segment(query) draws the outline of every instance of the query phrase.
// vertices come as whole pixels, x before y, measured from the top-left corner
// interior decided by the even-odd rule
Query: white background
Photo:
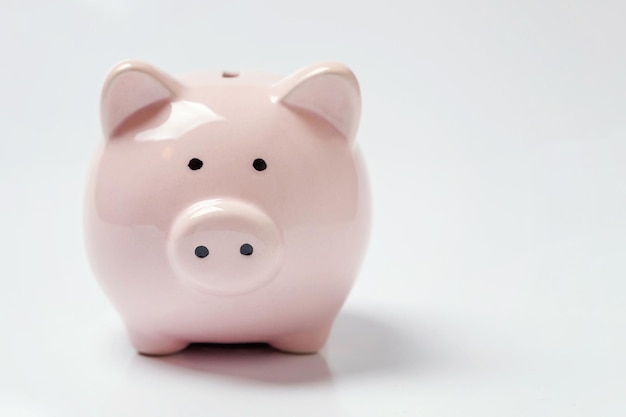
[[[179,1],[173,2],[102,0],[51,2],[1,1],[0,6],[1,257],[0,300],[0,416],[621,416],[626,415],[626,33],[624,1],[394,1],[372,2],[310,1]],[[361,275],[321,355],[292,356],[261,348],[196,347],[179,355],[160,359],[138,356],[127,341],[122,324],[96,284],[85,257],[82,235],[82,200],[87,167],[100,136],[98,98],[102,80],[113,63],[129,58],[144,59],[172,73],[214,69],[257,69],[285,74],[319,60],[339,60],[351,66],[361,81],[364,105],[359,141],[368,161],[374,196],[374,229],[370,249]]]

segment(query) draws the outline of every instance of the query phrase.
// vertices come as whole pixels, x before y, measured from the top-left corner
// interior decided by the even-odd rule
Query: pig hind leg
[[[160,356],[173,354],[183,350],[188,346],[189,342],[177,339],[171,336],[155,334],[150,334],[129,330],[128,333],[132,344],[139,353],[150,356]]]
[[[332,324],[329,324],[324,326],[300,331],[283,335],[273,339],[268,342],[274,348],[288,353],[305,354],[310,354],[318,352],[325,344],[328,338]]]

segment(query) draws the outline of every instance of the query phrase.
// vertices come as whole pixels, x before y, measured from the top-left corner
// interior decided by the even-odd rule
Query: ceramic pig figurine
[[[195,342],[226,343],[265,342],[280,350],[298,353],[316,352],[325,344],[333,322],[349,292],[360,266],[368,241],[370,214],[368,184],[363,161],[354,140],[360,119],[360,90],[352,71],[338,63],[324,63],[306,67],[285,78],[250,71],[202,73],[176,78],[146,63],[131,61],[116,65],[104,83],[101,101],[101,122],[105,136],[92,167],[86,199],[86,241],[90,260],[99,282],[124,319],[132,344],[141,353],[152,355],[172,354]]]

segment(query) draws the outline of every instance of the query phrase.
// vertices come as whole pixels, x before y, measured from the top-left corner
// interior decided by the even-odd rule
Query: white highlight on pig
[[[205,215],[214,212],[224,211],[222,210],[224,209],[218,206],[222,201],[222,199],[212,199],[198,202],[194,204],[188,209],[190,213],[190,219],[193,219],[197,217]]]
[[[204,104],[185,100],[181,100],[170,103],[171,109],[168,119],[159,126],[140,132],[135,136],[135,140],[140,141],[153,141],[175,139],[203,124],[225,119],[217,114]]]

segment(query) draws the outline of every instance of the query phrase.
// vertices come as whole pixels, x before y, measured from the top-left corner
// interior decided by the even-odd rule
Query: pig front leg
[[[325,344],[328,338],[332,325],[332,323],[320,327],[312,328],[296,332],[285,334],[273,339],[268,342],[274,348],[285,352],[299,354],[310,354],[317,353]]]
[[[139,353],[150,356],[161,356],[173,354],[183,350],[188,346],[189,342],[178,339],[170,335],[166,335],[157,333],[150,333],[138,331],[132,329],[128,329],[129,338],[132,344]]]

